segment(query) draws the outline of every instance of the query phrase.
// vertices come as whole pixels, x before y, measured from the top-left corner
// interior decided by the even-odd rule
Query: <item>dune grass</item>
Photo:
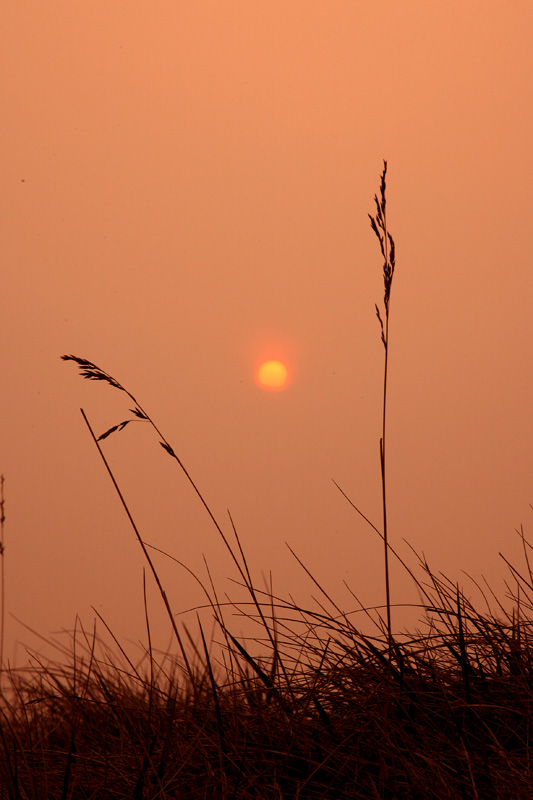
[[[533,578],[529,558],[530,546],[523,534],[524,568],[509,564],[508,596],[501,602],[489,590],[482,609],[477,608],[453,580],[433,571],[422,557],[413,569],[403,562],[389,540],[386,521],[385,436],[390,291],[396,256],[385,215],[385,162],[372,228],[378,237],[384,261],[384,316],[376,305],[385,351],[382,436],[380,443],[384,529],[378,532],[385,544],[385,618],[368,613],[371,630],[363,632],[310,574],[321,595],[313,607],[305,608],[256,585],[248,567],[245,552],[230,517],[231,537],[225,534],[178,455],[134,396],[111,376],[90,361],[73,356],[62,357],[77,364],[84,378],[103,381],[128,396],[132,417],[96,436],[84,411],[82,415],[127,514],[172,625],[177,650],[162,655],[153,649],[149,616],[146,611],[146,644],[141,661],[135,664],[116,638],[111,650],[94,628],[88,632],[78,619],[68,649],[59,649],[57,660],[41,661],[37,655],[27,671],[4,670],[0,720],[0,800],[110,798],[195,800],[199,799],[372,798],[522,800],[533,797],[533,779],[530,746],[533,693],[533,644],[531,637]],[[259,632],[255,640],[237,638],[226,621],[226,609],[210,579],[201,584],[217,630],[218,656],[198,620],[197,634],[178,626],[150,553],[155,550],[143,540],[105,456],[103,441],[134,421],[151,425],[164,449],[186,475],[231,555],[240,584],[246,588],[249,599],[238,606],[243,615],[254,621]],[[398,558],[410,575],[420,595],[420,627],[411,634],[395,634],[392,628],[388,557]]]
[[[0,732],[0,797],[10,798],[321,798],[530,798],[533,781],[530,758],[533,650],[527,613],[530,609],[531,572],[520,576],[522,596],[511,616],[477,611],[451,581],[437,576],[421,563],[427,611],[424,630],[394,642],[392,658],[388,654],[388,631],[376,636],[364,635],[326,600],[322,610],[307,610],[274,597],[264,599],[265,640],[274,639],[269,656],[257,657],[224,627],[225,662],[215,663],[204,640],[187,667],[174,656],[157,658],[148,645],[142,662],[135,665],[117,643],[115,656],[79,624],[74,633],[69,660],[63,652],[57,663],[35,664],[29,674],[8,674],[12,689],[4,694]]]

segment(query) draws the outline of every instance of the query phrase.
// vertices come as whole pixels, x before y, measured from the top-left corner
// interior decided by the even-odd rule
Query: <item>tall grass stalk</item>
[[[94,432],[83,409],[80,410],[92,438],[122,504],[153,575],[162,598],[188,672],[190,668],[184,647],[171,610],[166,593],[161,583],[155,567],[112,470],[104,454],[100,443],[111,435],[123,429],[130,423],[144,421],[150,424],[157,434],[161,446],[177,463],[196,493],[208,514],[239,572],[263,627],[266,632],[268,641],[276,653],[275,639],[252,581],[245,554],[231,516],[229,517],[237,548],[233,548],[200,490],[181,460],[148,413],[142,407],[134,396],[111,375],[92,362],[72,355],[62,355],[62,360],[76,362],[83,377],[90,380],[102,381],[126,394],[134,404],[134,408],[130,410],[134,417],[113,426],[97,437]],[[262,681],[272,689],[269,680],[265,678],[265,674],[254,658],[237,642],[222,623],[222,629],[226,638],[231,640],[237,649],[253,668]],[[274,663],[283,672],[285,667],[278,653]],[[215,608],[215,604],[210,600],[211,607]]]
[[[99,442],[102,438],[106,438],[106,434],[97,438],[91,426],[83,409],[80,409],[84,420],[87,426],[96,447],[118,495],[122,505],[125,510],[141,548],[144,556],[147,561],[155,580],[157,586],[162,598],[168,615],[189,676],[192,677],[192,674],[187,655],[180,635],[165,591],[160,581],[159,576],[142,538],[129,508],[106,458],[103,452]]]
[[[385,349],[382,413],[382,435],[380,441],[380,458],[382,493],[383,532],[387,625],[389,648],[392,654],[393,636],[392,629],[391,610],[387,511],[386,476],[386,429],[387,407],[387,391],[389,344],[390,295],[395,266],[395,244],[387,226],[386,199],[386,184],[387,162],[385,159],[381,180],[379,197],[375,194],[376,216],[369,215],[371,226],[379,242],[383,258],[384,306],[385,322],[376,303],[376,313],[381,329],[381,338]]]

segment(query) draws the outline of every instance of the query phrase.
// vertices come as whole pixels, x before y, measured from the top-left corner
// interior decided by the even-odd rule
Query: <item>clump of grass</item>
[[[168,613],[178,645],[178,654],[158,654],[152,647],[149,616],[146,611],[147,644],[138,663],[134,663],[115,638],[112,652],[95,628],[90,634],[77,622],[67,651],[60,647],[58,660],[44,662],[35,654],[32,668],[25,672],[9,671],[0,707],[0,798],[125,798],[137,800],[217,798],[221,800],[360,799],[529,800],[533,779],[529,752],[533,709],[532,575],[528,543],[521,532],[526,566],[521,571],[509,563],[511,612],[494,596],[497,616],[487,601],[481,612],[453,581],[431,570],[425,559],[418,560],[418,575],[403,561],[421,595],[421,628],[410,635],[393,636],[386,560],[386,625],[379,619],[373,633],[364,633],[354,622],[354,615],[341,609],[306,569],[322,597],[309,609],[255,585],[241,542],[230,519],[232,539],[225,534],[177,454],[135,397],[112,377],[90,361],[73,356],[62,357],[77,364],[85,378],[103,381],[126,394],[133,403],[132,416],[96,437],[83,409],[83,418],[124,507]],[[155,551],[143,540],[100,444],[135,420],[152,425],[164,450],[182,468],[227,547],[250,601],[234,606],[259,627],[256,640],[238,640],[225,621],[225,610],[210,579],[201,584],[218,631],[219,658],[215,658],[199,619],[196,637],[184,626],[179,630],[149,550]],[[370,217],[384,257],[384,319],[377,308],[385,351],[383,433],[380,445],[384,517],[385,554],[399,557],[388,541],[386,529],[385,457],[385,422],[390,288],[394,269],[394,245],[387,229],[385,210],[385,163],[375,218]]]
[[[531,610],[532,575],[523,573],[520,608],[502,618],[477,610],[453,582],[435,574],[421,561],[426,602],[425,630],[394,644],[395,662],[387,658],[388,638],[361,635],[347,614],[340,615],[330,603],[311,611],[273,596],[262,599],[275,612],[277,633],[270,655],[257,660],[249,647],[227,636],[224,663],[214,663],[200,645],[187,673],[173,656],[158,657],[147,647],[142,661],[135,665],[122,651],[113,659],[95,636],[78,627],[73,634],[70,663],[36,663],[29,675],[11,674],[11,700],[4,696],[0,729],[0,785],[6,787],[4,797],[229,798],[437,798],[530,799],[533,780],[529,750],[533,696],[533,652],[530,621],[524,613]]]

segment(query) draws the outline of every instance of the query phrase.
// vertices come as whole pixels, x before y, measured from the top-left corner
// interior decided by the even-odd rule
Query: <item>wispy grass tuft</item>
[[[228,632],[223,661],[214,657],[201,627],[190,658],[190,672],[183,672],[176,656],[155,653],[148,644],[140,662],[134,663],[117,644],[116,656],[78,623],[72,635],[70,663],[61,648],[58,663],[35,661],[29,673],[10,672],[11,690],[3,695],[0,726],[0,786],[6,787],[4,797],[229,798],[357,798],[465,798],[530,800],[533,778],[530,751],[533,698],[533,648],[529,602],[501,617],[478,610],[456,585],[421,562],[419,568],[428,596],[423,629],[396,643],[394,663],[388,658],[388,638],[360,634],[349,614],[340,615],[332,608],[306,608],[263,592],[263,612],[276,617],[275,645],[260,657],[254,656],[251,642],[241,643]],[[215,603],[212,615],[220,617]],[[286,670],[276,668],[281,659]]]

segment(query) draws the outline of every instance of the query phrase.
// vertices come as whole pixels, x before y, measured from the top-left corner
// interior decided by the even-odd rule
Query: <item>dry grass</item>
[[[383,388],[382,423],[382,436],[380,440],[380,457],[382,492],[383,530],[385,579],[387,627],[389,649],[392,649],[393,635],[392,630],[390,584],[386,486],[386,434],[389,339],[390,302],[392,282],[395,266],[395,245],[393,237],[388,230],[386,208],[386,183],[387,163],[385,160],[381,178],[380,189],[380,196],[375,194],[376,216],[369,215],[371,227],[379,242],[383,260],[384,302],[385,322],[384,324],[378,305],[375,306],[385,352]]]
[[[394,657],[387,656],[388,635],[365,636],[334,609],[309,611],[272,597],[263,601],[264,618],[273,638],[272,608],[278,623],[270,656],[258,659],[225,629],[225,666],[213,663],[205,647],[186,668],[171,655],[158,660],[148,646],[142,663],[136,666],[121,652],[113,660],[94,634],[88,635],[80,625],[73,635],[70,661],[37,665],[26,675],[10,674],[11,691],[5,694],[2,709],[0,771],[1,798],[418,798],[530,798],[533,779],[529,754],[533,694],[530,601],[520,597],[520,610],[503,619],[477,611],[456,587],[421,564],[427,609],[424,632],[394,643]],[[533,590],[532,574],[522,577],[522,595]],[[260,642],[263,652],[268,634]]]
[[[323,598],[310,610],[256,587],[235,529],[230,543],[175,451],[133,395],[94,363],[72,356],[62,357],[77,364],[85,378],[103,381],[127,395],[133,416],[96,437],[84,412],[84,419],[126,511],[171,620],[178,647],[178,655],[154,653],[147,613],[147,643],[141,663],[133,663],[116,639],[112,656],[95,629],[89,634],[78,621],[67,652],[60,649],[57,661],[41,663],[37,655],[27,672],[5,672],[0,717],[0,800],[62,800],[127,798],[135,800],[215,798],[225,800],[298,798],[448,800],[525,800],[533,797],[533,774],[529,756],[533,697],[533,644],[531,636],[533,577],[529,562],[530,546],[521,533],[526,565],[521,571],[509,563],[510,583],[505,605],[494,598],[479,611],[452,580],[434,572],[421,558],[415,571],[405,564],[421,595],[420,630],[410,635],[393,636],[386,560],[386,620],[377,617],[373,634],[363,633],[314,580]],[[241,642],[231,633],[213,583],[203,587],[217,628],[221,657],[215,660],[199,621],[196,638],[177,626],[146,543],[142,540],[100,443],[134,421],[152,425],[164,450],[183,470],[226,545],[249,599],[238,609],[258,625],[257,640]],[[394,247],[386,226],[384,169],[376,218],[370,218],[384,257],[385,321],[377,310],[387,360],[390,288],[394,266]],[[386,359],[381,449],[384,519],[386,526],[385,459]],[[397,557],[384,529],[385,554]]]

